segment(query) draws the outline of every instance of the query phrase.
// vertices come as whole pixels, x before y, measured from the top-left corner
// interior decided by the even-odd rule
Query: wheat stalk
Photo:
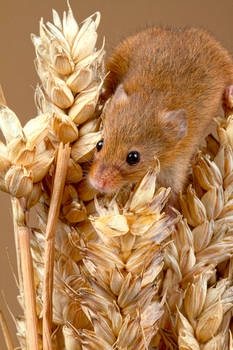
[[[102,82],[102,67],[103,47],[98,52],[94,49],[97,38],[96,30],[100,17],[99,13],[87,19],[80,30],[69,6],[68,13],[64,13],[62,22],[57,13],[53,11],[54,24],[48,23],[48,28],[41,20],[40,27],[40,37],[31,36],[37,53],[36,66],[43,85],[36,90],[36,102],[40,115],[29,122],[23,129],[16,115],[7,107],[2,92],[1,119],[1,128],[6,139],[7,146],[1,144],[1,188],[15,197],[25,199],[19,201],[14,198],[13,202],[16,239],[16,248],[19,253],[18,262],[20,286],[20,298],[23,308],[26,307],[27,333],[22,329],[22,319],[18,323],[18,334],[21,346],[36,349],[42,345],[42,341],[40,328],[42,307],[43,308],[44,332],[43,348],[50,348],[54,342],[51,338],[51,330],[54,326],[51,315],[53,260],[53,251],[54,231],[59,211],[59,201],[62,201],[62,217],[76,223],[87,219],[87,211],[85,205],[79,200],[77,190],[70,184],[79,182],[82,178],[82,169],[73,159],[69,159],[69,153],[66,152],[57,164],[58,176],[55,172],[54,186],[52,186],[52,166],[56,150],[60,142],[72,142],[74,154],[84,160],[91,157],[98,135],[99,122],[93,116]],[[42,207],[49,205],[49,216],[46,220],[47,230],[44,259],[45,267],[42,274],[45,272],[44,293],[42,293],[42,283],[44,276],[40,276],[40,284],[39,295],[36,287],[36,301],[33,297],[34,288],[32,284],[33,276],[26,268],[29,260],[25,260],[25,250],[18,243],[19,226],[23,224],[25,234],[30,229],[27,222],[28,210],[35,205],[39,200]],[[66,160],[68,168],[66,180],[67,184],[64,193],[65,198],[62,199],[63,187],[60,176],[63,174],[64,181],[66,172],[64,166]],[[83,190],[86,196],[85,185],[80,184],[79,194]],[[79,137],[78,123],[82,124],[81,137]],[[34,261],[34,272],[36,281],[38,274],[35,269]],[[26,286],[26,282],[31,282],[30,287]],[[36,302],[37,317],[35,313],[35,302]],[[34,323],[29,322],[33,317]],[[64,168],[63,173],[58,170]],[[34,302],[28,304],[29,299]],[[26,300],[23,304],[23,295]],[[77,140],[77,146],[73,143]],[[77,147],[79,151],[75,153]],[[38,328],[36,325],[38,319]]]
[[[215,140],[215,147],[208,150],[208,154],[198,153],[193,168],[193,187],[189,186],[186,194],[182,195],[181,200],[182,211],[185,219],[181,219],[173,235],[175,243],[168,247],[166,253],[167,269],[163,285],[168,292],[168,309],[164,326],[168,332],[174,332],[177,336],[176,340],[180,349],[230,349],[229,334],[231,315],[233,303],[232,272],[232,265],[231,258],[233,250],[232,225],[232,184],[231,180],[233,167],[232,134],[232,119],[230,116],[227,121],[221,120],[221,125],[218,126],[218,140]],[[169,292],[168,285],[173,288],[172,294]],[[222,278],[218,277],[217,272]]]
[[[101,134],[101,121],[99,116],[102,106],[97,103],[103,80],[103,61],[104,49],[96,50],[97,28],[101,19],[98,12],[84,21],[80,29],[75,19],[69,5],[62,19],[53,9],[53,23],[40,21],[40,36],[31,35],[36,53],[35,65],[41,81],[36,90],[35,99],[39,115],[22,127],[16,115],[7,106],[1,89],[0,126],[7,144],[0,143],[0,188],[11,194],[12,199],[19,283],[19,300],[25,315],[16,319],[18,340],[22,349],[42,349],[90,350],[173,349],[232,350],[231,317],[233,301],[232,273],[233,187],[233,119],[230,108],[225,109],[227,120],[218,119],[218,135],[208,136],[206,146],[199,152],[193,165],[193,179],[180,200],[183,217],[177,211],[177,218],[171,219],[162,211],[170,194],[170,189],[156,188],[156,177],[159,171],[158,160],[135,188],[126,188],[113,197],[97,195],[84,179],[97,142]],[[14,348],[4,320],[0,318],[8,349]],[[38,227],[31,227],[28,220],[33,206],[37,211]]]
[[[53,184],[53,190],[52,190],[50,206],[48,216],[45,241],[46,239],[45,250],[45,268],[44,275],[43,308],[43,345],[45,349],[52,349],[51,335],[52,321],[52,304],[53,282],[54,254],[54,246],[56,226],[59,214],[62,197],[64,188],[68,165],[69,158],[70,154],[70,149],[68,145],[63,149],[63,146],[61,142],[58,151],[56,169]]]
[[[3,333],[3,334],[6,344],[8,350],[13,350],[14,348],[13,343],[5,318],[2,312],[0,310],[0,322]]]

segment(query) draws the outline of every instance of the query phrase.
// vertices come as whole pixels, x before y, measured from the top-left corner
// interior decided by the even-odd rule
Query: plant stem
[[[30,246],[30,230],[28,227],[20,226],[18,228],[18,234],[19,244],[21,256],[21,263],[23,282],[23,287],[25,310],[25,315],[27,328],[27,343],[28,349],[33,350],[39,350],[39,342],[37,328],[36,302],[34,282],[33,269],[32,259],[31,255]]]
[[[11,200],[13,217],[14,236],[16,253],[17,265],[18,275],[18,279],[19,291],[22,296],[23,290],[22,271],[21,266],[21,257],[19,245],[18,229],[17,216],[18,206],[20,205],[17,198],[13,198],[12,196]]]
[[[12,198],[11,200],[13,215],[13,220],[16,252],[19,283],[20,295],[24,294],[25,315],[27,331],[26,336],[28,350],[39,350],[39,341],[37,329],[36,300],[34,281],[33,266],[30,247],[30,229],[26,225],[26,217],[27,215],[23,199],[19,200],[16,198]],[[7,340],[7,345],[9,349],[14,349],[5,320],[2,314],[0,316],[1,325],[4,330],[4,335]],[[7,106],[7,103],[1,85],[0,86],[0,103]]]
[[[17,263],[18,275],[19,283],[20,295],[22,292],[22,275],[21,268],[20,253],[18,239],[18,229],[17,216],[19,212],[19,205],[20,205],[17,199],[13,197],[12,196],[11,201],[13,217],[14,237],[15,239],[16,257],[17,259]],[[0,85],[0,104],[7,106],[6,98],[5,97],[1,84]]]
[[[54,254],[55,233],[57,221],[58,219],[65,181],[68,166],[68,162],[70,157],[70,148],[68,144],[66,144],[64,149],[62,143],[60,143],[58,151],[57,158],[55,173],[54,177],[52,194],[48,216],[48,219],[46,231],[45,250],[45,272],[43,291],[43,350],[52,350],[52,342],[51,338],[52,328],[52,304],[53,282]]]
[[[1,84],[0,85],[0,103],[3,105],[7,106],[7,104],[3,91]]]
[[[6,345],[8,350],[14,350],[13,342],[11,338],[9,330],[4,316],[1,310],[0,312],[0,322],[4,338]]]

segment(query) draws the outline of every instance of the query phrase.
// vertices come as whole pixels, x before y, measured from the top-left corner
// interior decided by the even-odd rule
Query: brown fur
[[[89,178],[94,187],[102,188],[104,192],[114,191],[127,182],[136,182],[146,171],[153,161],[155,156],[159,158],[161,166],[161,172],[159,178],[160,184],[164,186],[171,186],[176,193],[183,189],[190,160],[218,108],[225,89],[228,85],[233,84],[233,64],[232,59],[226,50],[214,39],[202,30],[195,29],[181,30],[166,30],[158,28],[152,28],[128,38],[119,45],[107,64],[107,71],[111,71],[105,82],[105,99],[112,95],[103,114],[103,131],[104,145],[100,152],[96,152],[94,161],[90,171]],[[175,119],[168,123],[164,117],[167,112],[181,109],[187,112],[187,132],[185,138],[177,139],[179,124]],[[140,162],[135,166],[128,165],[126,161],[127,154],[133,150],[137,150],[141,156]],[[121,83],[128,98],[120,99],[116,90]]]

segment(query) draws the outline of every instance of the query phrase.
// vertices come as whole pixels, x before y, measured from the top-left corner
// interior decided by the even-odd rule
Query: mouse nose
[[[101,192],[106,192],[106,181],[107,183],[106,179],[96,178],[94,178],[90,176],[89,179],[92,186],[97,190]]]
[[[91,168],[88,176],[90,184],[97,190],[101,192],[107,193],[111,193],[116,191],[121,183],[121,177],[119,173],[119,170],[117,169],[113,166],[107,166],[103,164],[94,163]]]

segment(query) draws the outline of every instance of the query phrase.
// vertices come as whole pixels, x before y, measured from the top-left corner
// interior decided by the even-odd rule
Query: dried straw
[[[52,349],[51,333],[52,325],[52,304],[53,282],[54,253],[54,248],[55,234],[56,226],[59,214],[63,191],[67,172],[68,164],[70,153],[70,149],[67,143],[64,149],[61,142],[58,149],[58,152],[52,192],[47,224],[46,234],[45,241],[45,269],[43,300],[43,349]]]
[[[12,341],[10,333],[4,316],[1,310],[0,312],[0,322],[2,330],[6,345],[8,350],[14,350],[13,341]]]

